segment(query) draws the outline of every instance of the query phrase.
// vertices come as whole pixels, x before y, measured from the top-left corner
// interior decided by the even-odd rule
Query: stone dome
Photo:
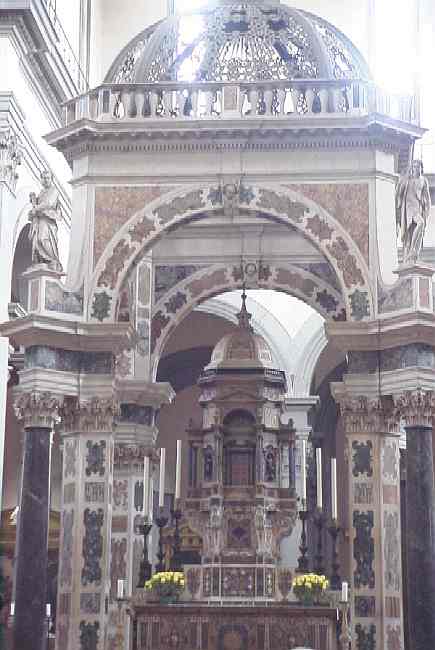
[[[218,341],[213,351],[210,362],[203,372],[214,370],[228,370],[232,369],[236,370],[251,369],[272,369],[276,368],[270,348],[261,335],[255,334],[250,322],[251,317],[246,308],[246,295],[243,291],[242,298],[242,305],[241,310],[238,315],[238,327]]]
[[[325,20],[311,13],[280,4],[279,0],[247,0],[240,2],[232,0],[221,0],[190,13],[172,16],[145,29],[128,44],[115,60],[105,79],[105,83],[208,82],[245,81],[245,82],[302,79],[334,80],[343,78],[369,80],[370,76],[367,64],[357,49],[345,35]]]

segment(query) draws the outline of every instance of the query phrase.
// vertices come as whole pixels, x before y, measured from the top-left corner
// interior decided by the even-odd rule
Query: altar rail
[[[288,650],[299,647],[309,648],[315,650],[337,650],[336,609],[313,607],[308,608],[286,605],[278,605],[249,607],[245,606],[175,605],[160,605],[148,603],[144,606],[138,606],[133,598],[131,605],[131,612],[135,632],[133,636],[133,650],[225,650]]]
[[[417,116],[413,97],[389,94],[373,84],[365,81],[332,80],[296,80],[278,82],[202,83],[104,84],[64,104],[64,124],[68,125],[79,119],[88,119],[101,122],[147,123],[156,120],[163,122],[177,121],[241,119],[248,120],[263,118],[282,120],[301,120],[305,118],[346,117],[355,117],[378,113],[404,122],[418,124]]]

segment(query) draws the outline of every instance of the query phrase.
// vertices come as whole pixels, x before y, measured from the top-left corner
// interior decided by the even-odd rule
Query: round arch
[[[229,207],[253,214],[285,224],[303,234],[324,256],[334,269],[340,283],[348,319],[357,320],[369,319],[373,314],[373,299],[367,265],[357,245],[339,222],[322,207],[284,185],[238,186],[236,199],[228,207],[225,197],[225,192],[221,187],[200,185],[174,190],[150,203],[130,219],[116,234],[106,248],[95,269],[89,292],[88,311],[91,320],[114,320],[118,295],[132,265],[151,248],[164,234],[193,220],[205,219],[211,216],[222,215],[224,219]]]
[[[210,298],[228,291],[243,289],[244,279],[240,272],[240,267],[229,267],[223,264],[217,264],[200,270],[176,285],[159,300],[152,313],[150,342],[152,377],[155,379],[160,358],[169,338],[177,326],[199,305]],[[338,292],[319,278],[292,265],[278,266],[264,264],[258,269],[256,283],[251,279],[248,288],[276,290],[300,299],[309,305],[328,320],[345,320],[344,301]]]

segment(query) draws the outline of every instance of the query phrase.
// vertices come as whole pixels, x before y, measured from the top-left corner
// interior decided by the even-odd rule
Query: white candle
[[[118,579],[117,582],[117,597],[118,599],[122,599],[124,595],[124,580],[122,579]]]
[[[302,446],[301,469],[301,488],[302,510],[306,510],[307,504],[306,478],[306,443],[307,445],[305,438],[302,441]]]
[[[175,494],[175,500],[180,499],[181,493],[181,472],[182,450],[182,441],[177,439],[177,445],[176,452],[177,450],[176,463],[176,471]]]
[[[153,521],[154,499],[154,480],[152,476],[150,478],[149,505],[148,503],[149,517],[149,521],[151,522]]]
[[[332,510],[332,519],[336,521],[338,517],[337,504],[337,481],[336,458],[331,458],[331,488]]]
[[[160,508],[164,507],[165,485],[165,455],[166,451],[165,448],[161,448],[160,453],[160,470],[159,493],[159,506]]]
[[[316,450],[316,463],[317,485],[317,506],[319,510],[323,510],[323,503],[322,480],[322,451],[319,446]]]
[[[15,614],[15,602],[13,602],[15,601],[11,602],[10,607],[10,616],[12,616],[12,618]]]
[[[149,456],[144,456],[144,466],[143,489],[143,514],[146,519],[148,513],[149,495],[149,489],[150,467],[150,460]]]
[[[51,618],[51,605],[52,604],[48,603],[46,605],[46,618]]]
[[[347,603],[348,601],[348,583],[346,582],[342,582],[341,601]]]

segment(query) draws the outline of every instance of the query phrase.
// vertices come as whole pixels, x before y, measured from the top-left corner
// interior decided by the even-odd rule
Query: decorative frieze
[[[344,422],[346,433],[370,433],[394,432],[398,429],[399,415],[393,408],[392,401],[382,398],[376,398],[372,399],[365,396],[351,397],[337,395],[335,399],[339,402],[340,409]]]
[[[61,410],[62,422],[62,427],[64,435],[81,432],[87,433],[110,432],[113,430],[114,420],[119,414],[119,405],[117,401],[112,398],[101,398],[95,397],[87,401],[80,402],[76,397],[65,399]]]
[[[47,392],[36,392],[32,392],[19,394],[15,402],[14,407],[17,418],[24,421],[25,428],[47,428],[52,429],[54,425],[59,419],[59,415],[62,405],[62,398]]]
[[[365,512],[359,511],[354,511],[353,516],[353,526],[355,530],[355,537],[353,547],[353,554],[356,565],[354,572],[354,583],[356,588],[367,587],[371,589],[375,589],[375,573],[374,569],[375,553],[375,547],[373,535],[374,519],[374,511],[369,511]]]
[[[103,542],[102,529],[104,521],[104,512],[101,508],[96,511],[85,508],[83,521],[85,529],[85,534],[83,538],[83,542],[82,553],[84,562],[81,574],[81,584],[86,587],[89,584],[101,585],[102,576],[101,561],[103,553]]]

